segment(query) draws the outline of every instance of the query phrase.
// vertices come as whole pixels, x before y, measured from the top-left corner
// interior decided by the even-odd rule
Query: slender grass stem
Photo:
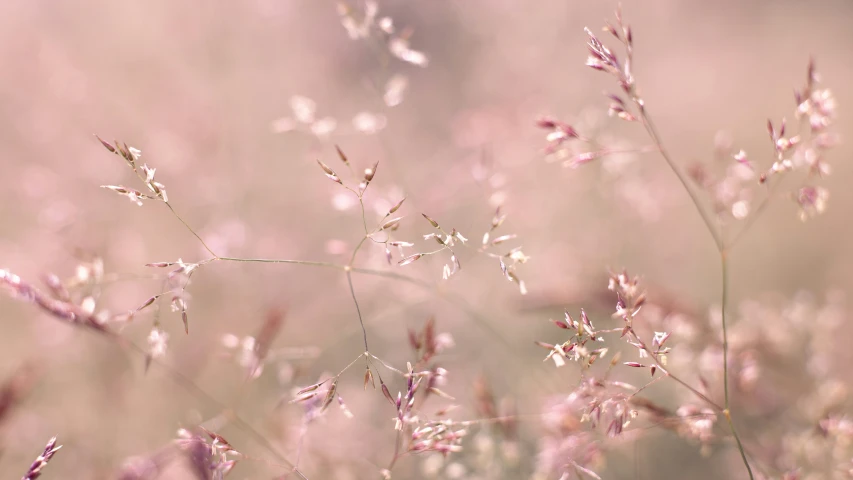
[[[355,305],[363,336],[363,340],[365,351],[369,351],[368,341],[366,329],[361,311],[355,292],[352,280],[352,273],[349,269],[346,273],[346,276],[352,298]]]
[[[724,379],[724,404],[727,412],[729,408],[729,392],[728,369],[728,346],[727,323],[726,313],[728,300],[728,268],[727,253],[724,249],[721,254],[722,285],[721,318],[723,337],[723,362],[726,367],[723,369]]]
[[[746,455],[745,449],[737,432],[733,422],[730,410],[727,408],[724,412],[727,422],[735,440],[739,452],[743,462],[747,470],[750,479],[754,479],[754,475],[749,461]]]
[[[338,264],[327,262],[301,260],[285,259],[246,258],[228,257],[217,257],[218,260],[225,261],[251,263],[291,264],[313,266],[332,268],[340,270],[346,270],[346,265]]]
[[[177,212],[169,202],[164,201],[165,205],[169,208],[172,213],[192,234],[198,239],[201,244],[213,257],[218,258],[218,255],[209,247],[198,233],[193,229],[190,226]]]
[[[702,206],[697,193],[691,186],[686,176],[677,165],[669,153],[664,147],[656,128],[646,111],[645,107],[640,104],[639,107],[641,120],[646,130],[669,167],[675,175],[690,198],[693,204],[703,221],[709,233],[712,237],[719,252],[724,249],[723,240],[710,215]]]
[[[727,248],[721,230],[716,227],[710,215],[700,202],[696,190],[692,188],[685,175],[678,166],[664,147],[656,128],[641,101],[636,101],[642,123],[653,142],[657,145],[662,156],[682,185],[703,221],[716,246],[721,259],[721,281],[722,285],[721,300],[721,313],[723,337],[723,372],[724,394],[724,407],[722,411],[726,417],[731,432],[736,442],[738,449],[751,480],[755,479],[741,440],[733,423],[729,406],[728,365],[728,340],[726,314],[728,299],[728,269]],[[702,398],[714,405],[707,397],[683,382],[676,380]],[[761,208],[765,207],[762,203]]]

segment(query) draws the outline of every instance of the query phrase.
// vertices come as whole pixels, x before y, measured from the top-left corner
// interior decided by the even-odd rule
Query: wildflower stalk
[[[627,53],[627,61],[623,68],[615,57],[601,43],[592,33],[588,31],[591,38],[589,46],[592,52],[588,65],[600,70],[610,71],[617,76],[624,91],[633,101],[637,109],[639,119],[659,152],[690,198],[714,242],[721,259],[722,269],[722,297],[721,301],[723,340],[724,412],[749,475],[750,480],[754,478],[742,444],[732,421],[729,406],[728,381],[728,343],[725,311],[727,307],[728,295],[727,264],[727,247],[721,229],[716,226],[709,211],[702,206],[697,192],[691,185],[686,175],[679,167],[664,146],[659,134],[645,107],[645,102],[638,94],[634,77],[630,72],[630,67],[633,63],[633,44],[629,29],[623,26],[621,20],[621,12],[617,11],[618,25],[623,32],[617,32],[613,27],[609,28],[625,46]],[[678,381],[713,406],[707,397],[683,382]]]
[[[724,399],[723,412],[736,443],[740,454],[749,476],[750,480],[754,480],[754,476],[743,446],[733,422],[729,405],[728,366],[728,342],[726,312],[728,300],[728,254],[727,247],[720,230],[716,228],[707,210],[702,207],[697,194],[688,181],[685,175],[675,163],[665,148],[641,100],[637,100],[640,118],[647,132],[657,147],[667,164],[679,180],[688,195],[703,221],[717,248],[721,261],[721,281],[722,285],[721,300],[721,317],[723,341],[723,365]],[[708,398],[683,382],[677,382],[687,387],[701,398],[713,405]],[[749,225],[738,235],[739,238]]]
[[[697,191],[688,180],[687,176],[664,147],[661,138],[645,107],[645,103],[638,93],[636,81],[632,71],[633,61],[633,37],[630,28],[622,23],[621,6],[617,9],[615,26],[608,23],[605,30],[617,38],[624,46],[627,59],[623,62],[588,29],[589,40],[588,45],[590,54],[587,60],[587,66],[613,75],[618,81],[622,91],[632,102],[637,112],[636,116],[627,110],[625,101],[618,95],[608,95],[613,102],[610,108],[610,114],[616,114],[621,118],[628,121],[639,120],[666,163],[679,181],[699,214],[719,253],[722,267],[721,277],[722,289],[721,309],[722,313],[724,403],[723,410],[751,480],[754,477],[743,447],[732,420],[729,408],[728,373],[728,341],[726,319],[726,312],[728,300],[727,245],[724,239],[722,227],[715,223],[711,212],[703,207]],[[549,150],[557,149],[565,140],[582,138],[570,125],[544,118],[538,123],[541,127],[551,130]],[[589,161],[606,152],[589,152],[569,164],[577,165]],[[707,401],[707,397],[690,388],[692,392]],[[777,143],[776,133],[770,125],[771,133]],[[678,382],[688,387],[684,382]],[[810,73],[810,82],[813,77]]]
[[[428,290],[433,290],[435,294],[454,304],[491,333],[510,349],[514,346],[507,340],[489,323],[488,319],[459,299],[448,297],[447,293],[426,282],[394,272],[354,267],[358,254],[367,240],[376,241],[371,236],[389,227],[390,223],[385,221],[399,205],[395,207],[371,230],[367,224],[363,194],[375,174],[376,165],[364,171],[364,180],[357,189],[344,186],[355,195],[359,202],[364,235],[355,247],[347,264],[301,260],[227,257],[218,255],[176,210],[168,201],[164,193],[157,198],[166,204],[170,211],[199,242],[212,257],[193,264],[195,268],[219,261],[255,263],[293,264],[329,268],[344,271],[351,296],[356,309],[365,349],[364,353],[360,355],[343,370],[347,369],[364,356],[369,373],[371,369],[371,359],[375,359],[385,366],[397,371],[370,353],[365,323],[355,291],[352,272],[401,280]],[[303,438],[300,438],[296,462],[291,462],[279,453],[270,441],[242,419],[236,413],[236,402],[230,406],[219,403],[190,380],[164,364],[157,362],[167,370],[175,381],[200,398],[216,405],[220,412],[219,417],[226,419],[247,433],[289,467],[292,474],[305,478],[298,468]],[[399,433],[395,445],[396,451],[390,467],[402,456],[399,452],[402,442],[402,437]],[[330,168],[321,163],[321,167],[333,181],[343,184]],[[135,167],[134,171],[143,182],[153,176],[153,169],[143,177]],[[145,353],[142,349],[128,342],[133,349]],[[136,159],[133,155],[128,154],[125,158]],[[155,197],[144,197],[149,200]]]

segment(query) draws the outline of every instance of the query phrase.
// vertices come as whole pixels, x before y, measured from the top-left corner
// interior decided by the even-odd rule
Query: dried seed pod
[[[321,386],[327,382],[323,381],[303,388],[296,393],[296,396],[299,396],[309,392],[315,391],[316,390]]]
[[[375,383],[373,375],[371,370],[368,365],[368,367],[366,367],[366,371],[364,377],[364,388],[366,391],[366,387],[367,385],[369,381],[375,390]]]
[[[331,168],[318,159],[317,158],[317,162],[320,166],[328,178],[337,183],[342,184],[341,180]]]
[[[400,241],[390,241],[392,242],[388,242],[388,245],[396,247],[410,247],[414,246],[414,244],[410,242]]]
[[[338,145],[335,145],[335,148],[339,157],[344,164],[348,166],[350,165],[348,159]]]
[[[385,397],[391,404],[391,405],[396,406],[396,403],[393,398],[389,390],[382,380],[380,378],[380,383],[382,392]]]
[[[496,228],[500,227],[506,218],[506,215],[502,215],[501,213],[501,209],[502,208],[498,207],[494,216],[492,220],[492,223],[491,230],[495,230]]]
[[[188,318],[187,311],[184,307],[184,309],[182,309],[181,314],[182,319],[185,329],[185,334],[188,334]]]
[[[337,387],[337,379],[335,379],[329,388],[325,398],[320,409],[320,413],[324,412],[335,398]]]
[[[506,241],[516,238],[516,234],[506,234],[508,235],[503,235],[496,238],[491,241],[491,245],[497,245]]]
[[[107,142],[97,135],[95,135],[95,136],[106,149],[112,153],[117,153],[117,152],[114,146]]]
[[[406,199],[406,197],[404,197],[388,211],[388,215],[394,214],[402,205]]]
[[[404,266],[414,262],[415,261],[419,259],[424,255],[420,253],[417,253],[405,258],[399,262],[398,263],[399,266]]]
[[[592,327],[591,321],[589,319],[584,309],[581,309],[581,320],[583,324],[584,325],[588,327]]]
[[[157,262],[155,263],[149,263],[144,265],[147,267],[155,267],[160,268],[169,267],[175,265],[175,262]]]
[[[368,183],[374,178],[378,165],[378,160],[372,167],[365,169],[364,178],[365,182]]]
[[[379,229],[380,231],[388,229],[396,229],[399,225],[399,224],[403,217],[399,217],[386,221]]]
[[[438,223],[430,217],[425,214],[422,213],[422,216],[435,228],[440,228]]]
[[[560,328],[563,329],[568,329],[570,328],[568,324],[561,320],[550,319],[550,321]]]
[[[144,303],[136,309],[137,312],[142,310],[146,308],[155,302],[160,296],[161,295],[155,295],[151,297]]]

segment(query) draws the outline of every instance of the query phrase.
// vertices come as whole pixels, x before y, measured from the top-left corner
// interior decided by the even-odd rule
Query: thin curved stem
[[[731,413],[728,408],[724,412],[727,422],[735,440],[740,454],[743,462],[748,472],[749,477],[751,480],[755,478],[754,477],[749,461],[747,458],[745,449],[737,432],[734,425],[732,418]]]
[[[662,370],[664,374],[678,383],[687,389],[696,396],[718,411],[719,412],[724,412],[725,410],[723,407],[695,388],[680,378],[672,374],[658,363],[658,368]]]
[[[736,442],[738,449],[749,475],[750,480],[754,478],[753,473],[740,438],[735,428],[730,409],[729,383],[728,376],[729,371],[728,366],[728,348],[727,319],[726,314],[728,302],[728,253],[725,249],[720,252],[721,258],[722,282],[721,319],[723,334],[723,357],[724,367],[723,371],[724,393],[724,402],[725,410],[723,411],[730,429]]]
[[[370,236],[369,235],[366,218],[365,208],[362,196],[357,194],[359,202],[361,211],[362,221],[364,232],[366,236]]]
[[[209,247],[198,233],[193,229],[190,226],[176,211],[168,201],[164,201],[165,205],[169,208],[173,215],[194,235],[199,241],[206,250],[215,258],[219,258],[217,254]]]
[[[725,248],[722,237],[717,228],[715,228],[714,223],[708,212],[702,206],[697,193],[691,186],[685,175],[677,165],[664,147],[656,128],[647,113],[643,105],[639,103],[640,118],[646,130],[657,147],[665,161],[676,176],[684,189],[690,197],[693,204],[703,221],[708,231],[712,237],[719,252]]]
[[[285,259],[244,258],[231,257],[217,257],[216,260],[249,263],[260,263],[283,264],[292,264],[324,267],[342,270],[346,270],[346,265],[338,264],[327,262],[301,260]]]
[[[360,307],[355,293],[352,280],[352,274],[351,270],[346,271],[346,276],[348,283],[351,295],[355,305],[363,336],[363,341],[366,353],[369,349],[366,328],[364,322],[363,317],[361,313]]]
[[[731,432],[736,442],[738,449],[751,480],[754,478],[744,447],[734,426],[729,408],[728,367],[728,341],[726,317],[726,312],[728,300],[728,273],[727,248],[721,230],[716,227],[709,213],[702,206],[696,192],[691,186],[686,177],[663,146],[661,139],[642,102],[637,99],[636,103],[640,113],[640,118],[645,128],[653,141],[657,145],[662,156],[681,184],[690,197],[692,202],[703,221],[716,246],[721,259],[722,290],[721,295],[721,312],[723,336],[723,358],[724,408],[722,412],[726,417]],[[710,401],[707,397],[683,382],[675,380],[719,409],[717,404]],[[748,224],[736,238],[740,237]],[[763,203],[760,208],[764,207]]]
[[[721,318],[723,337],[723,362],[725,366],[723,370],[724,382],[724,405],[727,412],[729,408],[729,392],[728,369],[728,346],[727,323],[726,314],[728,299],[728,270],[727,253],[724,249],[721,254],[722,283]]]

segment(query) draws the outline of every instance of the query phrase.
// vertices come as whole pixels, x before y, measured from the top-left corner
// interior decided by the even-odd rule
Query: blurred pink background
[[[606,291],[607,269],[628,268],[651,288],[688,305],[704,318],[719,302],[719,257],[689,199],[658,155],[628,155],[569,170],[542,155],[546,135],[533,122],[546,113],[625,145],[647,145],[641,126],[608,118],[606,93],[618,89],[610,77],[586,68],[585,25],[597,32],[616,7],[615,2],[381,1],[378,12],[413,30],[409,45],[430,58],[425,68],[395,59],[371,41],[349,39],[334,2],[299,0],[113,2],[90,0],[68,2],[8,0],[0,3],[0,57],[5,73],[0,81],[0,266],[36,283],[48,271],[69,278],[81,261],[99,256],[111,281],[99,291],[98,307],[117,313],[134,308],[161,289],[146,262],[205,259],[210,256],[165,206],[150,201],[140,208],[99,186],[140,186],[122,160],[104,150],[92,134],[139,148],[178,212],[219,255],[312,260],[344,264],[363,233],[358,206],[316,166],[316,158],[344,172],[333,146],[338,144],[358,169],[380,162],[365,198],[368,222],[375,222],[403,195],[405,219],[395,237],[417,243],[414,252],[435,248],[421,237],[432,230],[420,212],[478,243],[500,203],[508,217],[500,232],[516,234],[530,260],[516,270],[530,292],[525,298],[502,275],[496,260],[462,249],[460,273],[442,282],[443,254],[402,267],[387,267],[381,247],[366,244],[355,265],[404,273],[435,286],[425,290],[379,277],[354,275],[354,284],[371,341],[371,352],[401,368],[410,357],[406,331],[435,316],[439,331],[451,333],[456,344],[439,361],[451,373],[445,388],[461,406],[454,418],[476,418],[472,382],[484,374],[497,397],[512,397],[525,417],[520,423],[521,465],[496,477],[479,469],[475,450],[459,454],[467,478],[533,478],[541,412],[550,394],[569,391],[578,379],[575,365],[556,371],[533,341],[560,338],[548,319],[584,307],[606,324],[614,300]],[[712,159],[717,132],[724,131],[764,170],[774,161],[765,121],[794,115],[793,89],[802,85],[810,55],[839,106],[835,129],[845,142],[853,128],[847,106],[853,105],[853,37],[850,1],[662,2],[623,2],[624,19],[634,30],[636,80],[666,145],[681,164]],[[341,369],[364,349],[345,277],[338,271],[307,266],[215,263],[200,268],[189,287],[189,335],[184,334],[180,316],[163,309],[161,327],[171,335],[165,362],[224,404],[237,402],[240,415],[293,458],[301,412],[298,404],[275,409],[293,390]],[[0,378],[7,378],[29,361],[40,369],[35,386],[0,426],[0,472],[19,476],[53,434],[65,446],[45,469],[44,478],[112,478],[128,456],[149,454],[174,438],[176,429],[216,416],[218,409],[191,395],[156,365],[144,374],[144,360],[91,333],[69,327],[24,303],[1,296]],[[833,170],[823,183],[831,194],[827,212],[802,224],[793,201],[775,200],[731,255],[731,311],[750,298],[782,303],[807,290],[818,300],[845,297],[851,288],[851,145],[844,142],[829,154]],[[309,429],[301,463],[309,478],[375,478],[394,450],[393,411],[378,392],[361,389],[362,366],[355,365],[338,387],[356,418],[348,420],[336,409]],[[609,456],[603,478],[721,478],[742,468],[725,443],[707,458],[662,430]],[[310,347],[317,357],[272,365],[248,387],[221,343],[223,334],[254,335],[274,307],[288,311],[274,348]],[[334,117],[338,127],[325,139],[304,131],[281,132],[295,95],[316,101],[316,117]],[[825,346],[835,362],[828,370],[849,383],[849,331],[842,329]],[[247,460],[230,475],[236,478],[273,478],[286,470]],[[239,429],[219,431],[241,452],[261,458],[270,456]],[[409,80],[400,105],[385,105],[381,89],[396,74]],[[151,312],[139,315],[121,333],[142,346],[152,324]],[[359,133],[350,121],[362,111],[384,117],[386,125],[375,134]],[[394,478],[425,478],[424,457],[402,461]],[[676,384],[659,383],[648,394],[662,402],[680,393]],[[175,465],[160,478],[192,478]],[[689,362],[680,372],[692,381]]]

